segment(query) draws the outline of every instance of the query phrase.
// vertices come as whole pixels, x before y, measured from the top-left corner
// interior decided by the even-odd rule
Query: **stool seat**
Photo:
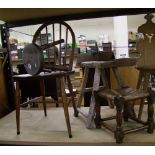
[[[82,66],[90,68],[96,68],[94,67],[103,68],[108,68],[113,66],[113,62],[115,61],[88,61],[86,62],[82,62]]]
[[[101,97],[105,97],[109,99],[113,100],[115,96],[123,97],[126,101],[135,100],[148,97],[149,95],[149,93],[143,90],[139,90],[131,88],[121,88],[119,89],[114,89],[116,90],[112,89],[107,89],[97,93],[97,95]]]

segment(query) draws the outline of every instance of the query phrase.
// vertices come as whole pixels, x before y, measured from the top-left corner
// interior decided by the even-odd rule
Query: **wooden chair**
[[[75,103],[74,98],[74,94],[70,77],[70,75],[74,73],[74,71],[72,71],[74,56],[75,44],[75,36],[73,31],[70,26],[66,23],[62,21],[59,21],[55,22],[49,22],[44,24],[40,26],[34,35],[34,37],[32,41],[32,44],[28,45],[24,48],[23,56],[23,60],[26,71],[30,74],[16,75],[14,77],[15,82],[16,80],[16,114],[17,130],[17,134],[20,134],[20,81],[22,84],[22,82],[30,80],[38,80],[40,84],[40,90],[42,98],[43,105],[45,116],[47,115],[45,98],[46,94],[45,89],[45,82],[48,80],[59,79],[59,86],[60,96],[62,97],[62,101],[64,110],[68,132],[70,138],[72,137],[68,109],[68,104],[66,101],[66,95],[65,90],[66,80],[71,95],[72,103],[74,111],[74,116],[77,116],[77,112]],[[72,47],[69,55],[67,55],[67,50],[68,38],[69,34],[71,37],[69,38],[71,38],[70,42],[72,43]],[[54,47],[52,58],[51,56],[50,58],[49,50],[52,46],[58,46],[59,51],[58,52],[58,56],[55,49]],[[47,63],[43,63],[45,62],[43,58],[43,50],[47,50],[48,56]],[[62,54],[61,47],[62,42],[64,42],[66,47],[64,52]],[[52,34],[52,39],[50,38],[49,37],[49,33]],[[52,87],[52,85],[48,84]]]
[[[114,133],[115,138],[117,143],[122,143],[123,141],[124,135],[129,133],[132,132],[144,129],[147,129],[148,133],[153,133],[154,128],[153,111],[154,113],[153,104],[153,94],[151,90],[147,91],[142,90],[138,89],[134,89],[129,87],[124,84],[118,69],[120,67],[127,67],[132,66],[136,64],[136,59],[132,58],[126,58],[124,59],[120,59],[114,60],[112,67],[113,72],[115,77],[118,84],[118,88],[116,89],[110,89],[105,87],[104,89],[99,91],[95,91],[96,107],[96,116],[95,120],[96,126],[97,128],[101,128],[101,124],[102,125]],[[140,99],[147,99],[148,101],[148,118],[146,122],[143,121],[137,118],[136,118],[135,114],[132,109],[133,101],[138,100]],[[114,116],[106,118],[101,118],[101,112],[100,108],[101,108],[100,104],[98,100],[101,99],[101,98],[105,100],[105,99],[109,100],[114,103],[114,105],[116,108],[116,116]],[[128,119],[131,119],[139,123],[143,124],[143,126],[131,129],[125,130],[124,130],[122,125],[123,119],[124,117],[124,121],[128,121]],[[114,129],[106,123],[104,122],[112,119],[116,118],[116,125],[115,129]]]
[[[155,72],[155,60],[154,62],[155,54],[155,23],[153,23],[152,18],[155,17],[151,14],[147,14],[145,17],[146,21],[146,23],[138,27],[138,33],[139,33],[144,37],[142,38],[137,43],[137,50],[141,55],[139,59],[138,60],[137,64],[137,68],[139,71],[139,77],[137,85],[137,89],[139,89],[141,86],[145,91],[148,87],[150,82],[151,77]],[[141,100],[141,102],[139,110],[138,118],[141,119],[144,105],[144,100]]]

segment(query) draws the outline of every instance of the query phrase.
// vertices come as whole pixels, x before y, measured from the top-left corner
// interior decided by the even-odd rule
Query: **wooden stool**
[[[70,122],[69,117],[68,107],[65,90],[65,86],[64,77],[67,77],[68,87],[71,94],[73,94],[72,86],[71,83],[69,75],[70,74],[73,72],[56,71],[54,72],[45,74],[41,74],[33,76],[32,76],[28,74],[16,75],[13,77],[16,83],[16,93],[15,97],[16,107],[16,116],[17,130],[17,134],[20,134],[20,82],[24,82],[24,80],[39,80],[40,82],[40,88],[41,92],[42,100],[44,111],[44,115],[47,116],[47,113],[45,99],[45,88],[44,81],[45,79],[54,78],[60,78],[60,86],[61,94],[63,105],[66,122],[69,136],[70,139],[72,137],[71,130]],[[76,106],[74,100],[74,96],[72,95],[72,100],[75,114],[74,112],[75,117],[77,115]]]
[[[108,88],[108,84],[106,79],[102,77],[105,77],[105,72],[104,68],[108,68],[106,67],[111,65],[113,61],[88,61],[86,62],[82,62],[82,66],[84,66],[84,75],[82,83],[81,89],[78,100],[77,105],[77,111],[83,115],[83,116],[87,118],[87,128],[92,128],[94,123],[95,111],[95,104],[94,91],[96,91],[104,88]],[[82,100],[83,97],[85,92],[92,92],[90,103],[89,113],[87,114],[85,113],[80,109]],[[87,88],[86,89],[86,85],[88,78],[89,70],[90,68],[94,68],[95,70],[93,85],[93,87]],[[103,83],[103,86],[100,86],[100,76]]]

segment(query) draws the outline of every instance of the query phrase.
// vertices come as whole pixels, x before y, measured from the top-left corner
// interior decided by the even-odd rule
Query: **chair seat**
[[[35,79],[33,80],[38,79],[43,79],[54,78],[59,77],[66,76],[70,74],[73,74],[75,72],[73,71],[54,71],[50,73],[45,73],[41,72],[40,74],[32,76],[33,75],[27,74],[15,75],[13,76],[14,80],[30,80]]]
[[[123,97],[126,101],[135,100],[148,97],[149,95],[149,93],[143,90],[139,90],[127,87],[128,88],[113,89],[108,89],[98,92],[97,95],[99,95],[101,97],[105,97],[112,100],[115,98],[113,97],[120,96],[118,97]]]

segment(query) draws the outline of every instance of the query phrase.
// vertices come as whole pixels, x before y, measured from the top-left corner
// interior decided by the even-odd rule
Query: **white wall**
[[[142,14],[140,15],[136,15],[128,16],[128,30],[130,31],[137,32],[138,27],[146,22],[145,18],[143,17],[147,14]],[[155,24],[155,13],[154,15],[153,13],[154,17],[152,20]]]
[[[113,21],[112,17],[109,17],[105,18],[87,19],[82,20],[70,21],[66,22],[71,26],[75,33],[77,39],[80,34],[85,34],[87,38],[87,40],[91,39],[96,40],[98,41],[99,37],[99,35],[104,34],[108,34],[109,36],[109,40],[112,41],[113,41],[114,35]],[[128,30],[131,31],[136,32],[138,27],[138,26],[142,25],[146,21],[144,18],[145,15],[131,15],[133,16],[128,16]],[[33,38],[26,35],[21,34],[13,32],[11,32],[11,38],[17,38],[19,42],[31,42],[32,39]],[[28,26],[26,27],[16,28],[15,30],[27,33],[33,35],[36,30],[38,26]],[[155,23],[155,16],[153,20]],[[78,43],[78,40],[77,41]]]
[[[76,36],[76,40],[80,34],[82,34],[86,35],[86,39],[89,40],[94,40],[98,41],[99,39],[99,35],[108,34],[109,38],[109,40],[111,40],[112,41],[114,36],[112,35],[114,35],[113,28],[113,24],[112,17],[110,18],[106,18],[102,19],[104,18],[92,19],[88,19],[75,21],[71,21],[67,22],[72,28],[74,31]]]

